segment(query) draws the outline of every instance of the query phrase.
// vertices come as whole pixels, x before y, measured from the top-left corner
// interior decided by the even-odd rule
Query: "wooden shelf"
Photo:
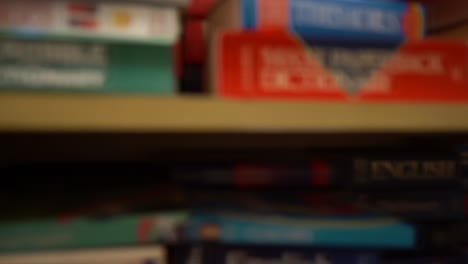
[[[12,92],[0,93],[0,132],[180,132],[184,133],[207,132],[281,133],[339,133],[370,132],[468,132],[468,105],[422,104],[320,103],[310,102],[247,101],[229,100],[221,100],[210,97],[178,97],[136,96],[20,93]]]

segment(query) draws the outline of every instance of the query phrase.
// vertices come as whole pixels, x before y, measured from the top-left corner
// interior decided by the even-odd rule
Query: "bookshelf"
[[[16,93],[18,92],[2,92],[0,96],[0,132],[178,132],[187,133],[208,132],[221,133],[225,132],[268,133],[329,133],[396,132],[400,133],[413,132],[468,132],[468,105],[457,104],[453,105],[443,104],[417,104],[335,103],[256,101],[221,100],[211,97],[179,96],[175,97],[102,95]]]

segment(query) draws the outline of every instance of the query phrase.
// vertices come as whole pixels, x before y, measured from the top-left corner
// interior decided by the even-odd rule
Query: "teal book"
[[[66,41],[35,39],[24,40],[20,39],[0,39],[0,89],[41,90],[58,90],[72,92],[78,92],[83,91],[88,92],[154,94],[172,94],[176,92],[176,83],[174,71],[173,45],[150,45],[146,44],[88,41]]]
[[[245,245],[260,245],[264,244],[273,245],[307,246],[326,247],[362,248],[411,248],[416,246],[416,233],[413,227],[395,218],[374,215],[308,215],[296,216],[284,214],[255,214],[207,212],[199,212],[192,215],[188,229],[188,235],[191,240],[198,241],[218,241],[222,243]]]
[[[172,242],[177,241],[180,237],[181,228],[188,220],[189,214],[182,211],[178,212],[127,215],[104,217],[80,217],[73,219],[49,219],[32,221],[5,223],[0,224],[0,252],[5,253],[9,252],[51,250],[106,247],[134,245],[161,242]]]

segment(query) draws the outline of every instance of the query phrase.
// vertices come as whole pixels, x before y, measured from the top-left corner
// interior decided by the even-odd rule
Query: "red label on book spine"
[[[225,33],[221,38],[218,57],[219,78],[217,85],[218,93],[222,96],[231,97],[250,98],[302,99],[323,100],[408,101],[459,102],[468,102],[468,45],[464,42],[429,40],[405,43],[395,49],[383,48],[372,48],[310,45],[291,35],[275,33],[265,34],[243,32],[245,33]]]

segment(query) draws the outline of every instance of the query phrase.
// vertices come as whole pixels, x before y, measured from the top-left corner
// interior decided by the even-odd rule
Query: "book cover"
[[[166,213],[159,213],[133,214],[102,217],[83,216],[72,219],[42,219],[20,222],[0,223],[0,252],[47,250],[101,247],[122,246],[134,244],[140,244],[169,241],[176,241],[180,238],[181,226],[188,220],[188,214],[184,212],[170,212]]]
[[[405,43],[398,47],[377,45],[373,46],[312,42],[306,43],[301,39],[289,34],[275,33],[224,32],[220,34],[212,60],[213,64],[210,73],[211,89],[221,97],[251,99],[282,99],[336,101],[409,102],[468,102],[468,45],[464,42],[431,39]]]
[[[173,94],[176,90],[174,67],[174,58],[171,45],[156,46],[148,45],[84,42],[6,39],[0,39],[0,88],[9,89],[40,90],[40,89],[59,90],[71,92],[83,91],[125,93],[140,93]]]
[[[192,216],[188,229],[188,237],[194,241],[218,241],[224,243],[255,245],[264,244],[277,245],[333,247],[412,248],[415,244],[415,232],[411,226],[392,218],[373,216],[306,216],[265,215],[253,214],[195,212]]]
[[[179,37],[180,31],[178,12],[177,8],[130,2],[114,2],[104,1],[94,2],[50,0],[40,1],[18,1],[8,0],[0,2],[0,35],[12,35],[16,37],[29,37],[64,40],[75,39],[89,39],[107,41],[130,42],[153,44],[174,44]]]
[[[210,25],[214,31],[221,29],[279,30],[289,30],[306,39],[310,38],[328,40],[360,42],[364,41],[373,42],[385,42],[398,43],[410,39],[420,39],[424,34],[425,17],[423,7],[416,3],[392,1],[367,1],[353,0],[349,1],[333,0],[279,0],[275,1],[265,0],[227,0],[214,10],[210,18]]]
[[[0,255],[0,264],[61,264],[65,263],[70,264],[164,264],[168,263],[166,249],[162,246],[154,245],[156,246],[123,247],[117,248],[96,249],[65,251],[55,251],[36,253],[6,254]]]

